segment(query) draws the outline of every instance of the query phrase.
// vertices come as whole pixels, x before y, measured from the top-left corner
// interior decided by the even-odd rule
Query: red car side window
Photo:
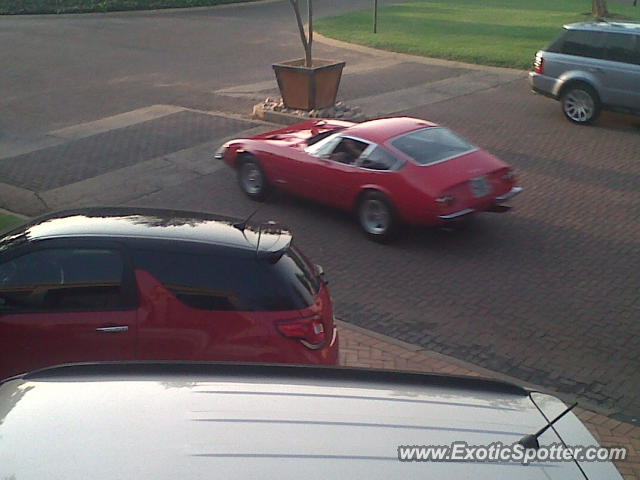
[[[364,168],[375,170],[390,170],[396,167],[400,163],[398,159],[381,147],[375,147],[370,153],[366,154],[360,158],[357,165]]]
[[[123,263],[120,253],[108,250],[74,249],[51,249],[28,253],[0,265],[0,308],[15,310],[69,311],[78,310],[105,310],[123,307],[121,292],[122,288]]]
[[[342,139],[330,155],[331,160],[347,164],[355,164],[358,159],[364,150],[368,147],[367,143],[350,138],[347,137]]]

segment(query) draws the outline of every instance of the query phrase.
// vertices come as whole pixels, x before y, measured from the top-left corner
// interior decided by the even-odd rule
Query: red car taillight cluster
[[[543,74],[544,72],[544,58],[541,56],[536,56],[536,58],[534,64],[534,72],[538,74]]]
[[[319,347],[324,343],[326,336],[324,325],[319,315],[315,315],[311,317],[294,320],[289,320],[276,322],[276,327],[279,332],[286,337],[300,340],[306,346],[310,348]]]

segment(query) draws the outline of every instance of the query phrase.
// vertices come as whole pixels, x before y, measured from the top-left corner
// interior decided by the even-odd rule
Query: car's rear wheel
[[[251,200],[261,201],[265,199],[268,193],[270,186],[264,172],[254,157],[245,156],[247,157],[242,158],[238,171],[238,181],[241,189]]]
[[[563,92],[561,100],[563,112],[567,119],[577,124],[588,124],[595,120],[600,112],[600,103],[597,93],[589,86],[583,83],[579,83],[570,86]]]
[[[391,239],[397,230],[398,222],[392,206],[390,202],[384,194],[377,192],[370,192],[363,195],[358,205],[358,217],[360,225],[365,234],[372,240],[380,242],[385,242]]]

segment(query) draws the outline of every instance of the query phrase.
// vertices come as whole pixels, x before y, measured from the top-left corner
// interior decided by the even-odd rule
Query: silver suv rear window
[[[565,31],[563,35],[552,44],[548,48],[550,52],[559,53],[583,57],[596,58],[604,58],[604,53],[605,33],[586,30],[575,30],[571,29]]]

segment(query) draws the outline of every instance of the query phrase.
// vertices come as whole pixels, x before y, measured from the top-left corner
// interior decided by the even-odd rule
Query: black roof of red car
[[[0,241],[0,251],[17,241],[28,242],[58,238],[98,237],[103,238],[129,238],[165,240],[202,243],[263,252],[278,251],[289,246],[292,237],[290,231],[285,227],[271,223],[260,225],[252,223],[243,226],[240,219],[208,213],[166,209],[134,207],[90,207],[52,213],[26,223],[4,234]]]

